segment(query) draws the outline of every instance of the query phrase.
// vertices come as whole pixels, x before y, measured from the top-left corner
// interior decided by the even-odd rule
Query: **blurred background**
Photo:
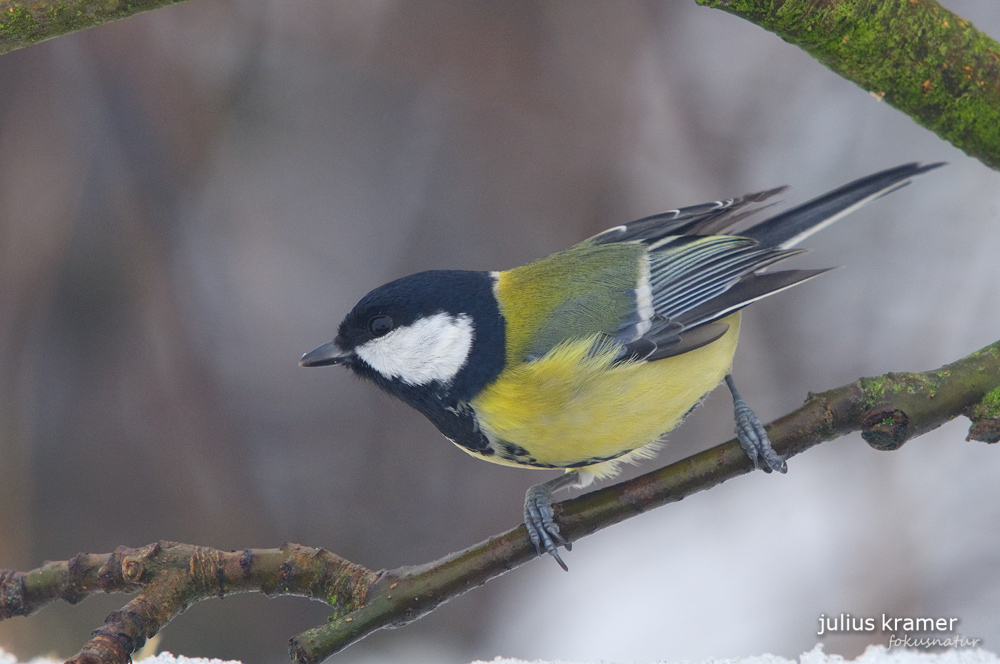
[[[742,393],[766,422],[797,407],[808,394],[888,371],[933,369],[1000,338],[1000,177],[768,32],[693,2],[459,2],[194,0],[0,56],[0,568],[29,569],[47,561],[167,539],[228,549],[277,546],[285,540],[324,547],[373,569],[429,561],[519,524],[524,489],[551,475],[481,463],[448,444],[424,418],[339,369],[301,370],[298,356],[332,337],[341,318],[369,289],[401,275],[432,268],[506,269],[567,246],[604,228],[652,213],[788,183],[787,204],[800,202],[865,174],[911,160],[952,163],[813,237],[797,267],[846,267],[749,309],[734,371]],[[753,474],[589,537],[568,553],[569,575],[548,559],[534,562],[442,607],[413,626],[375,634],[337,657],[339,662],[459,662],[496,656],[644,662],[772,653],[792,658],[821,640],[828,651],[853,657],[886,634],[817,637],[820,615],[956,617],[959,633],[1000,650],[1000,450],[964,441],[968,424],[961,419],[891,453],[874,452],[855,434],[792,458],[787,477]],[[165,628],[161,648],[190,655],[284,663],[288,637],[325,620],[326,607],[305,600],[254,595],[202,602]],[[72,654],[125,598],[115,595],[0,623],[0,646],[21,655]],[[653,467],[716,444],[732,435],[731,401],[720,389],[675,434]],[[948,6],[995,37],[1000,36],[1000,3],[950,0]]]

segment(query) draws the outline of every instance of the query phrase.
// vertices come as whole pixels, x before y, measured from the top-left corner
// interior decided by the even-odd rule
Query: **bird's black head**
[[[453,404],[468,401],[499,375],[505,363],[505,326],[493,290],[494,278],[490,273],[465,271],[427,271],[396,280],[369,292],[344,319],[334,340],[304,355],[300,363],[304,366],[346,365],[358,374],[374,381],[382,388],[425,412],[428,400]]]

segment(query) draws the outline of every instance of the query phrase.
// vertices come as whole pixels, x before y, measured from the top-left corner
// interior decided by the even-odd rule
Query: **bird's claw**
[[[725,380],[733,396],[734,408],[734,414],[736,426],[735,431],[738,442],[753,464],[755,469],[761,469],[767,473],[774,471],[782,473],[787,473],[787,465],[785,459],[774,450],[762,423],[753,411],[740,396],[732,380],[731,375],[726,375]]]
[[[568,552],[573,547],[560,533],[559,527],[555,520],[552,490],[545,484],[539,484],[528,489],[525,497],[524,512],[524,521],[531,541],[540,556],[545,551],[552,556],[564,571],[568,571],[568,567],[559,555],[558,545],[564,546]]]
[[[787,473],[787,465],[785,459],[774,450],[762,423],[753,411],[742,399],[736,398],[734,402],[734,410],[736,425],[735,432],[740,445],[754,464],[755,469],[759,468],[768,474],[773,470],[782,473]]]

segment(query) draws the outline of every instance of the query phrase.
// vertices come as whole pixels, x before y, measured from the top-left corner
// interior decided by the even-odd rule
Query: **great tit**
[[[538,552],[547,551],[566,570],[556,546],[569,547],[554,519],[552,491],[615,475],[621,464],[654,456],[666,434],[724,379],[733,395],[737,438],[755,466],[786,473],[786,461],[774,451],[760,420],[739,396],[730,376],[743,306],[821,275],[825,269],[770,271],[764,269],[805,250],[790,248],[851,211],[910,182],[913,178],[943,164],[910,163],[865,177],[734,234],[732,227],[768,205],[758,205],[786,187],[662,213],[608,229],[563,251],[507,271],[430,270],[392,281],[366,294],[340,324],[335,339],[305,354],[299,364],[308,367],[342,364],[423,413],[449,440],[473,456],[504,465],[565,471],[563,475],[528,489],[524,509],[525,525]]]

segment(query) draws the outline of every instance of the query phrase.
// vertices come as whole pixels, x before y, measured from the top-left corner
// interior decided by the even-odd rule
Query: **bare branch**
[[[191,604],[209,598],[249,592],[259,592],[269,596],[294,595],[323,601],[338,611],[365,605],[365,594],[378,576],[325,550],[286,544],[276,549],[249,549],[233,552],[171,542],[159,542],[140,548],[121,547],[109,554],[81,554],[68,561],[50,562],[28,573],[0,571],[0,619],[31,615],[58,598],[74,604],[95,593],[140,593],[120,610],[111,614],[71,662],[94,664],[126,663],[145,641]]]

